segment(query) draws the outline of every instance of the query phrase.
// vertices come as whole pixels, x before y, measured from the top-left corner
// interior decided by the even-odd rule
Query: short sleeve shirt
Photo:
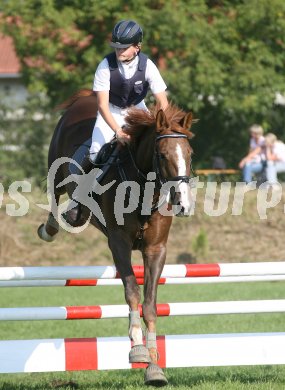
[[[158,69],[154,63],[149,59],[147,59],[145,78],[148,82],[152,93],[155,94],[165,91],[167,87]],[[105,57],[98,66],[95,74],[93,88],[94,91],[110,91],[110,71],[107,59]],[[136,58],[128,64],[119,61],[118,65],[120,73],[127,79],[132,78],[138,68],[139,59],[137,55]]]
[[[274,144],[273,149],[273,153],[276,157],[278,161],[280,161],[285,162],[285,145],[284,143],[280,141],[276,141]]]

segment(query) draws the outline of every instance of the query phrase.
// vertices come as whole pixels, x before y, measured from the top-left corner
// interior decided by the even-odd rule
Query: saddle
[[[90,166],[86,173],[95,167],[107,172],[107,171],[110,166],[114,161],[119,151],[119,147],[117,141],[115,139],[110,142],[103,145],[98,154],[94,163],[89,163]],[[83,144],[78,147],[72,158],[72,160],[76,161],[82,168],[84,164],[85,165],[84,161],[88,159],[90,161],[88,157],[88,151],[91,145],[91,137]],[[80,168],[75,164],[72,161],[69,165],[69,170],[70,174],[81,174]]]
[[[113,155],[113,153],[116,149],[116,148],[118,144],[116,139],[112,140],[108,143],[104,144],[98,153],[96,159],[93,166],[101,168],[102,166],[103,165],[109,163],[110,156],[115,156],[118,154],[117,152],[115,155]],[[112,163],[113,161],[115,159],[112,159]]]

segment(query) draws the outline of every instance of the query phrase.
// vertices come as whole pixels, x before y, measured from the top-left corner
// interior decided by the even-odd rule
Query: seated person
[[[265,137],[267,164],[266,173],[269,184],[274,184],[278,183],[277,173],[281,172],[285,172],[285,145],[282,141],[278,140],[275,134],[269,133]]]
[[[241,160],[239,164],[239,168],[243,170],[243,180],[247,183],[251,182],[253,173],[257,173],[261,172],[264,168],[266,159],[264,151],[264,142],[263,129],[260,125],[254,124],[249,128],[250,136],[251,136],[250,141],[250,149],[248,154]]]

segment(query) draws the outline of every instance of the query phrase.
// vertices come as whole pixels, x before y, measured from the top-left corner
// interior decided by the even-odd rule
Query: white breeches
[[[92,137],[92,141],[90,149],[90,159],[94,161],[98,152],[104,144],[111,141],[114,136],[114,132],[105,121],[99,112],[98,113],[97,118],[94,127]],[[122,109],[110,103],[109,106],[111,112],[115,120],[119,126],[123,126],[125,123],[125,117],[129,108]],[[136,107],[148,110],[143,100]]]

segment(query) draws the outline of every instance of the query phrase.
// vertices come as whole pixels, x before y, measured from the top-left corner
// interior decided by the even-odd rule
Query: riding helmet
[[[124,20],[117,23],[114,28],[112,32],[112,39],[109,45],[114,48],[127,48],[135,44],[142,42],[143,32],[140,26],[135,21],[129,20]]]

